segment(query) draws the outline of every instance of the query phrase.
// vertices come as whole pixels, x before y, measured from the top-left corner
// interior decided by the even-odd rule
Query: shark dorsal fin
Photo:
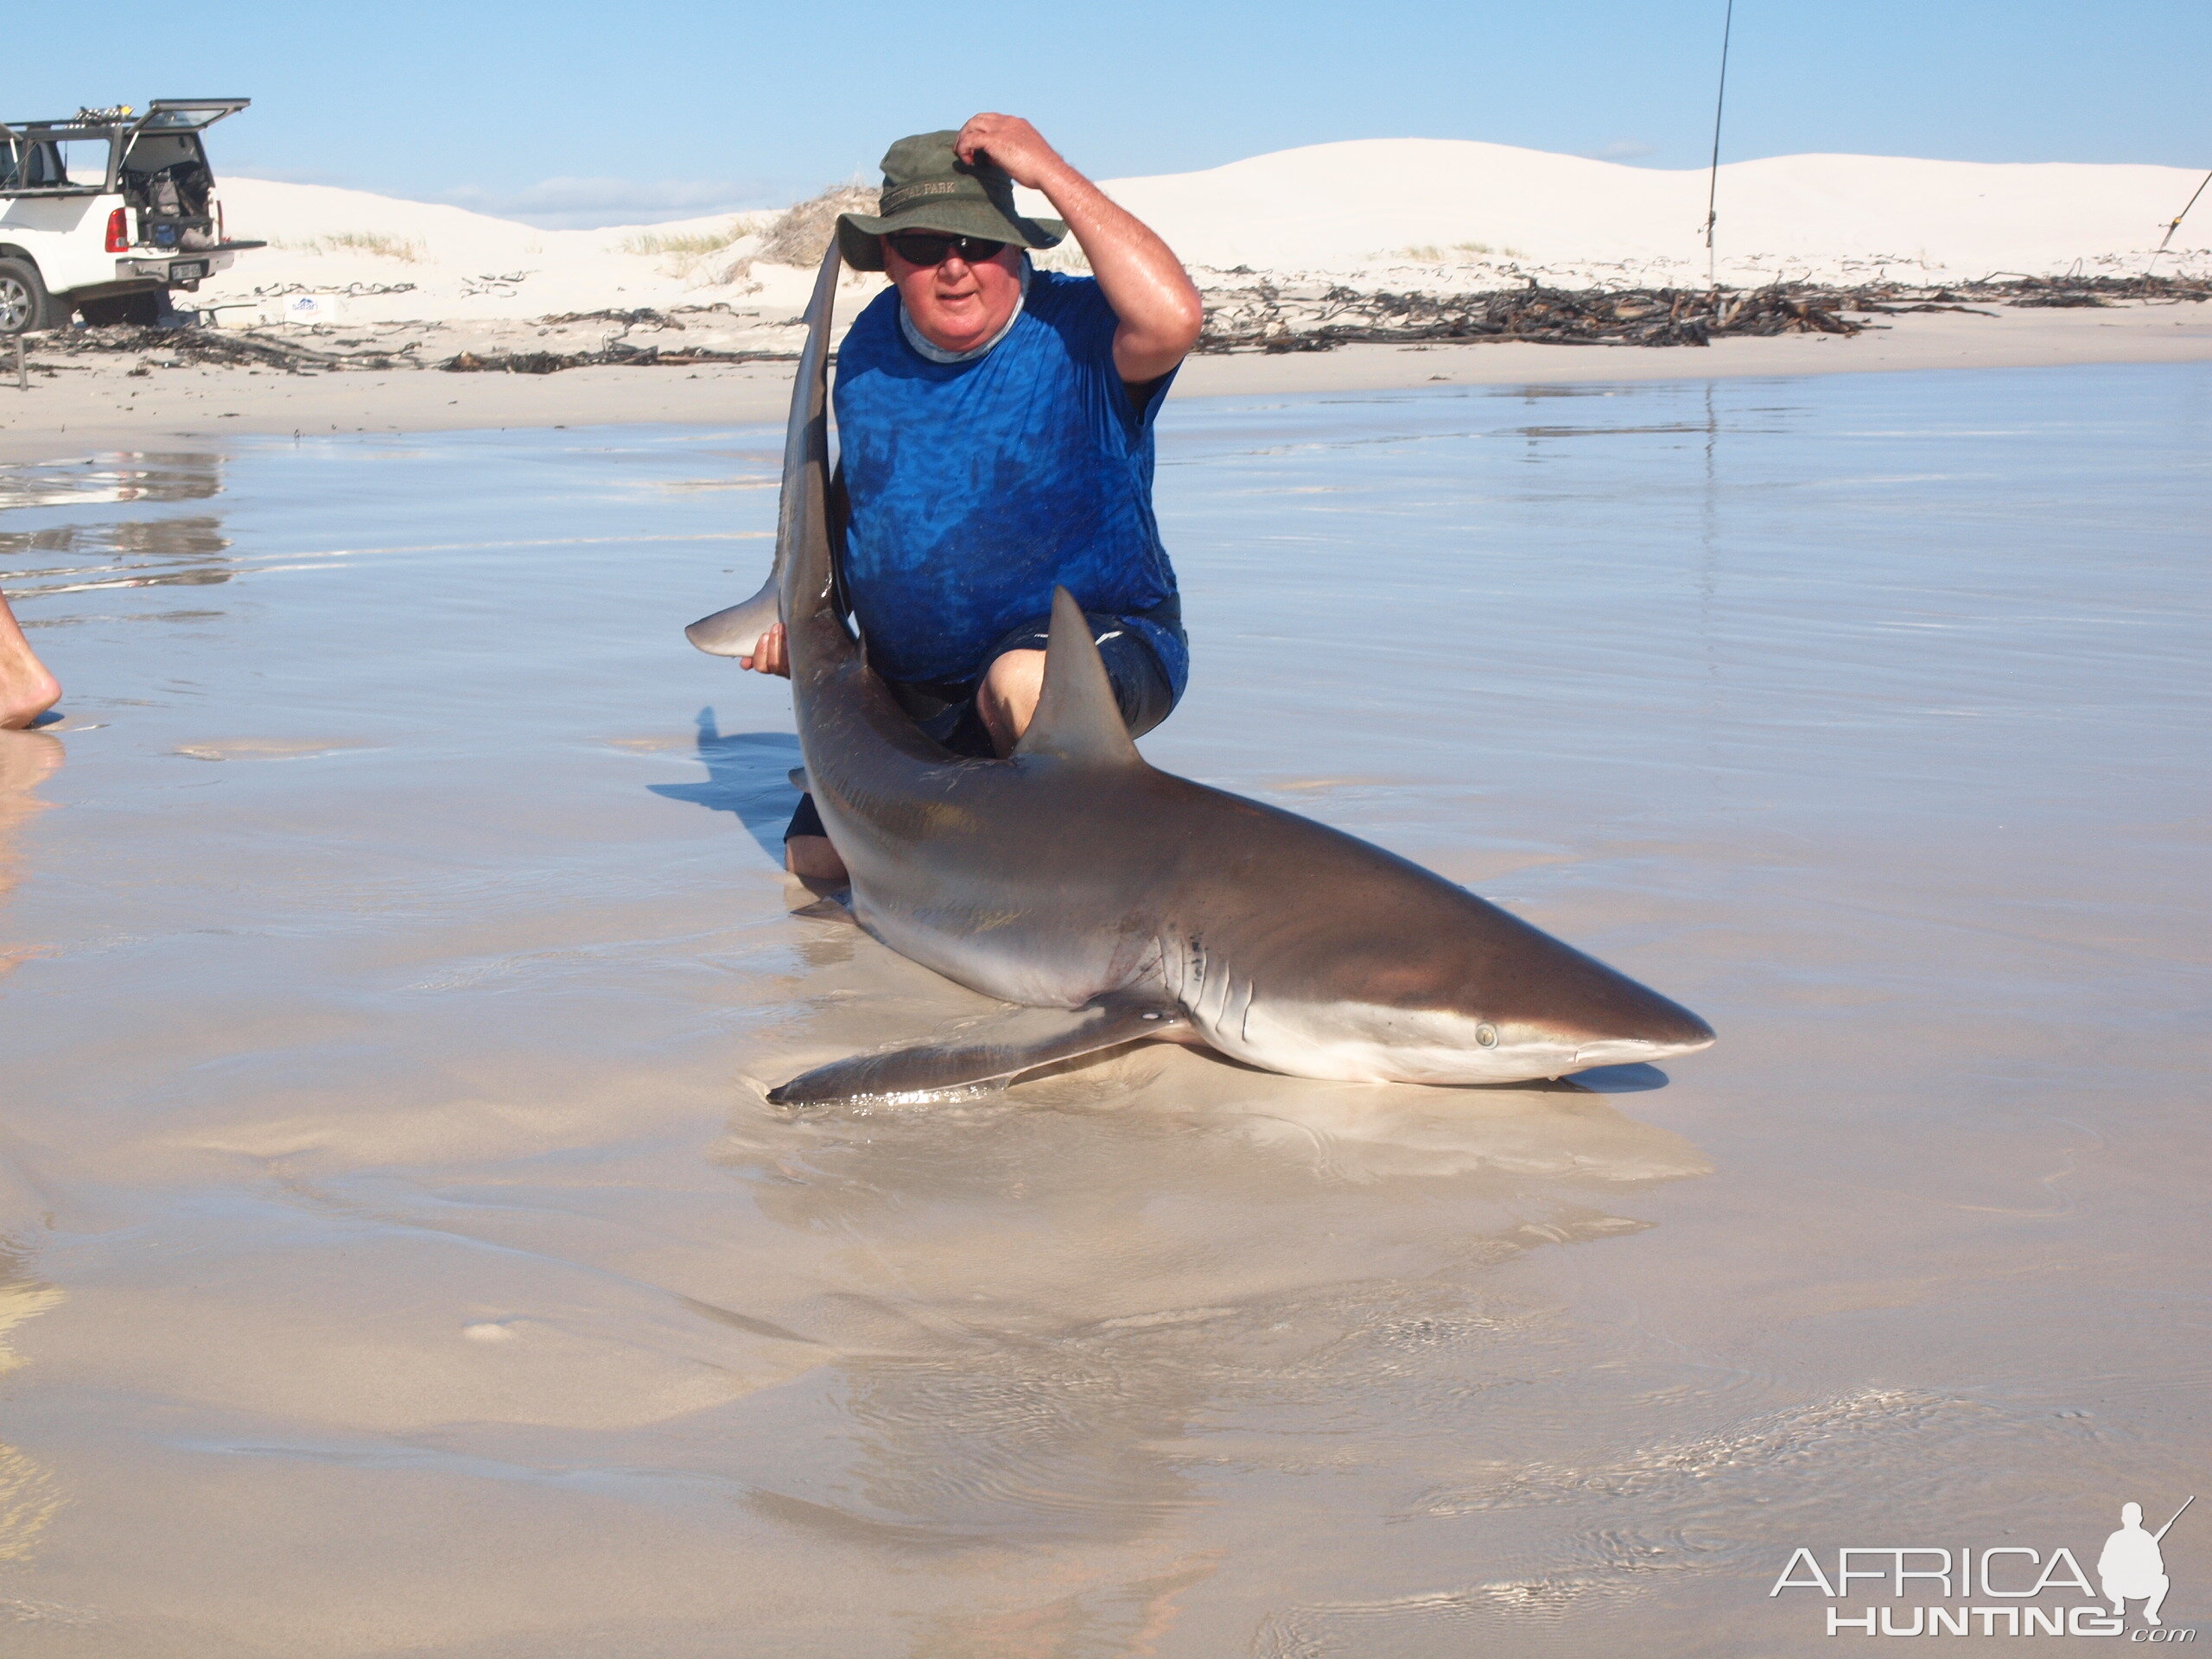
[[[1092,766],[1138,766],[1143,764],[1129,735],[1086,617],[1065,588],[1056,587],[1042,692],[1033,719],[1014,751],[1017,758],[1046,758]]]

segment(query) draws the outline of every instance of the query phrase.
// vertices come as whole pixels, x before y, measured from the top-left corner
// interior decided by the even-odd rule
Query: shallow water
[[[2088,1561],[2127,1498],[2160,1519],[2203,1483],[2207,712],[2205,518],[2212,374],[2170,367],[1881,376],[1171,404],[1159,492],[1196,643],[1193,692],[1145,748],[1156,763],[1321,817],[1459,878],[1699,1010],[1722,1034],[1707,1054],[1548,1090],[1441,1090],[1306,1084],[1160,1048],[1043,1076],[981,1106],[788,1116],[759,1090],[819,1060],[982,1016],[988,1006],[832,922],[797,918],[770,853],[793,800],[787,695],[683,645],[680,625],[752,589],[767,559],[779,433],[624,429],[255,444],[0,471],[0,581],[71,693],[60,727],[0,740],[0,1211],[15,1268],[1,1285],[0,1630],[22,1656],[1373,1656],[1778,1653],[1820,1646],[1825,1600],[1770,1589],[1796,1547],[2065,1545]],[[2193,1510],[2166,1541],[2172,1624],[2193,1620],[2212,1578],[2212,1519]]]

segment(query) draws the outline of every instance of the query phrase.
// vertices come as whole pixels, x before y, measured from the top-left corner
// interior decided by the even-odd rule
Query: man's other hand
[[[1018,117],[988,112],[973,115],[960,130],[954,147],[960,161],[973,165],[979,152],[984,152],[1020,187],[1041,190],[1046,188],[1047,180],[1069,171],[1068,164],[1027,120]]]
[[[786,677],[790,675],[785,625],[778,621],[757,640],[753,654],[740,656],[739,661],[741,668],[757,672]]]

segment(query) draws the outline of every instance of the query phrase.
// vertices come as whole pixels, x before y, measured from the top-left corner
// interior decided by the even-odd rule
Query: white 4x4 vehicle
[[[265,243],[227,240],[200,135],[208,125],[248,105],[247,99],[157,99],[141,115],[126,109],[81,110],[71,119],[0,124],[0,336],[67,325],[73,310],[89,323],[154,322],[165,309],[168,289],[195,289],[201,279],[232,264],[238,252]]]

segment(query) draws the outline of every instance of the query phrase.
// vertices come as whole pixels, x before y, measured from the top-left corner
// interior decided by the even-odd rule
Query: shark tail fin
[[[1042,692],[1033,719],[1014,751],[1017,758],[1047,758],[1093,766],[1141,766],[1086,618],[1066,588],[1056,586]]]

